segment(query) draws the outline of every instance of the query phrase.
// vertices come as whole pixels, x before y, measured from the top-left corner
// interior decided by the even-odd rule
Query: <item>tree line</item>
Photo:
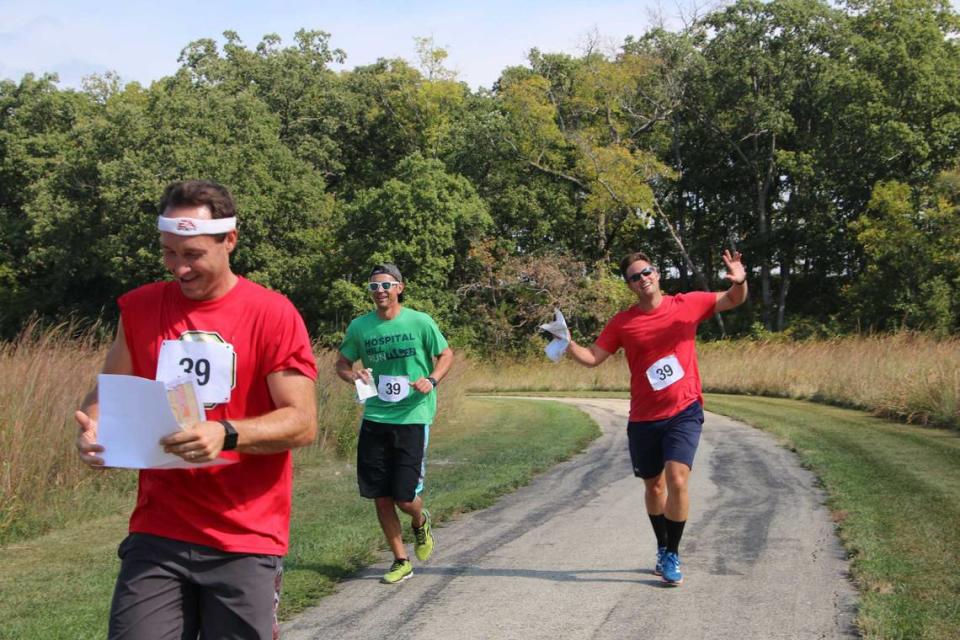
[[[239,200],[241,242],[233,260],[237,272],[287,294],[301,309],[313,334],[323,343],[336,345],[349,319],[371,307],[363,286],[373,261],[394,261],[409,281],[408,303],[435,315],[456,344],[487,352],[531,349],[537,325],[560,305],[577,333],[591,338],[610,315],[630,302],[615,266],[622,254],[641,249],[653,257],[669,290],[722,287],[720,254],[725,247],[743,251],[751,277],[751,301],[745,310],[708,329],[713,335],[782,332],[799,337],[909,328],[947,335],[960,324],[960,20],[947,0],[849,0],[838,4],[812,0],[740,0],[675,30],[655,26],[626,39],[614,53],[591,47],[576,55],[530,50],[527,65],[505,68],[492,88],[472,90],[444,66],[447,53],[428,39],[417,39],[418,60],[385,59],[341,72],[331,68],[346,58],[323,31],[300,30],[290,45],[269,34],[251,49],[233,32],[187,44],[176,72],[145,87],[107,74],[87,78],[82,89],[62,89],[50,74],[0,82],[0,337],[13,338],[28,319],[115,319],[114,298],[135,286],[163,277],[155,227],[159,194],[171,180],[205,177],[226,184]]]

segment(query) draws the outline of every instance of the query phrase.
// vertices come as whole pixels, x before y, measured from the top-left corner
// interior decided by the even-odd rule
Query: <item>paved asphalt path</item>
[[[428,563],[415,563],[415,577],[395,586],[378,583],[390,557],[345,581],[334,594],[283,626],[283,640],[324,639],[540,639],[816,639],[857,637],[853,623],[856,601],[844,557],[815,478],[770,436],[722,416],[708,414],[691,481],[691,513],[681,546],[684,585],[668,588],[652,573],[656,546],[643,505],[642,481],[633,477],[624,434],[629,401],[617,399],[563,399],[584,409],[603,428],[603,435],[583,453],[559,465],[490,508],[467,515],[436,529],[437,551]]]

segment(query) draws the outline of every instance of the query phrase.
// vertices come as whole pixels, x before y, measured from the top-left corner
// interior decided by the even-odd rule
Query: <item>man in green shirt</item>
[[[382,581],[393,585],[413,576],[413,569],[402,540],[402,531],[397,508],[410,516],[415,538],[415,554],[423,562],[432,554],[434,545],[429,516],[423,505],[422,493],[426,448],[437,405],[435,388],[453,363],[453,353],[433,319],[427,314],[403,307],[401,303],[405,284],[398,267],[390,263],[373,266],[367,287],[377,309],[351,321],[341,346],[336,371],[340,378],[357,386],[359,393],[375,394],[365,399],[357,453],[358,482],[361,495],[374,500],[380,524],[395,559]],[[363,368],[355,370],[353,364],[362,361]]]

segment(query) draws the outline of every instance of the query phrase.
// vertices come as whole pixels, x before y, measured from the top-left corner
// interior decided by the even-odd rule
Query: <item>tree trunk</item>
[[[766,206],[769,193],[775,174],[775,161],[776,135],[772,133],[765,167],[767,175],[760,175],[758,166],[755,189],[758,232],[760,247],[762,320],[765,327],[769,330],[774,330],[771,315],[773,305],[771,285],[770,228]]]
[[[791,272],[790,267],[790,262],[791,258],[787,255],[781,262],[780,268],[781,272],[781,283],[778,300],[777,311],[777,318],[776,331],[780,332],[785,329],[785,317],[786,301],[790,283]]]

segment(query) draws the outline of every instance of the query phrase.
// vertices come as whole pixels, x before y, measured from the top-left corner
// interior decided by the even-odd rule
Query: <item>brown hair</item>
[[[171,183],[166,187],[160,201],[159,211],[161,216],[168,208],[186,206],[208,206],[213,219],[227,218],[236,216],[235,204],[232,196],[226,188],[218,183],[206,180],[190,180]]]
[[[624,257],[620,262],[620,270],[622,276],[625,280],[627,276],[626,272],[630,265],[638,261],[644,261],[652,265],[651,261],[646,254],[639,252],[634,252]]]

